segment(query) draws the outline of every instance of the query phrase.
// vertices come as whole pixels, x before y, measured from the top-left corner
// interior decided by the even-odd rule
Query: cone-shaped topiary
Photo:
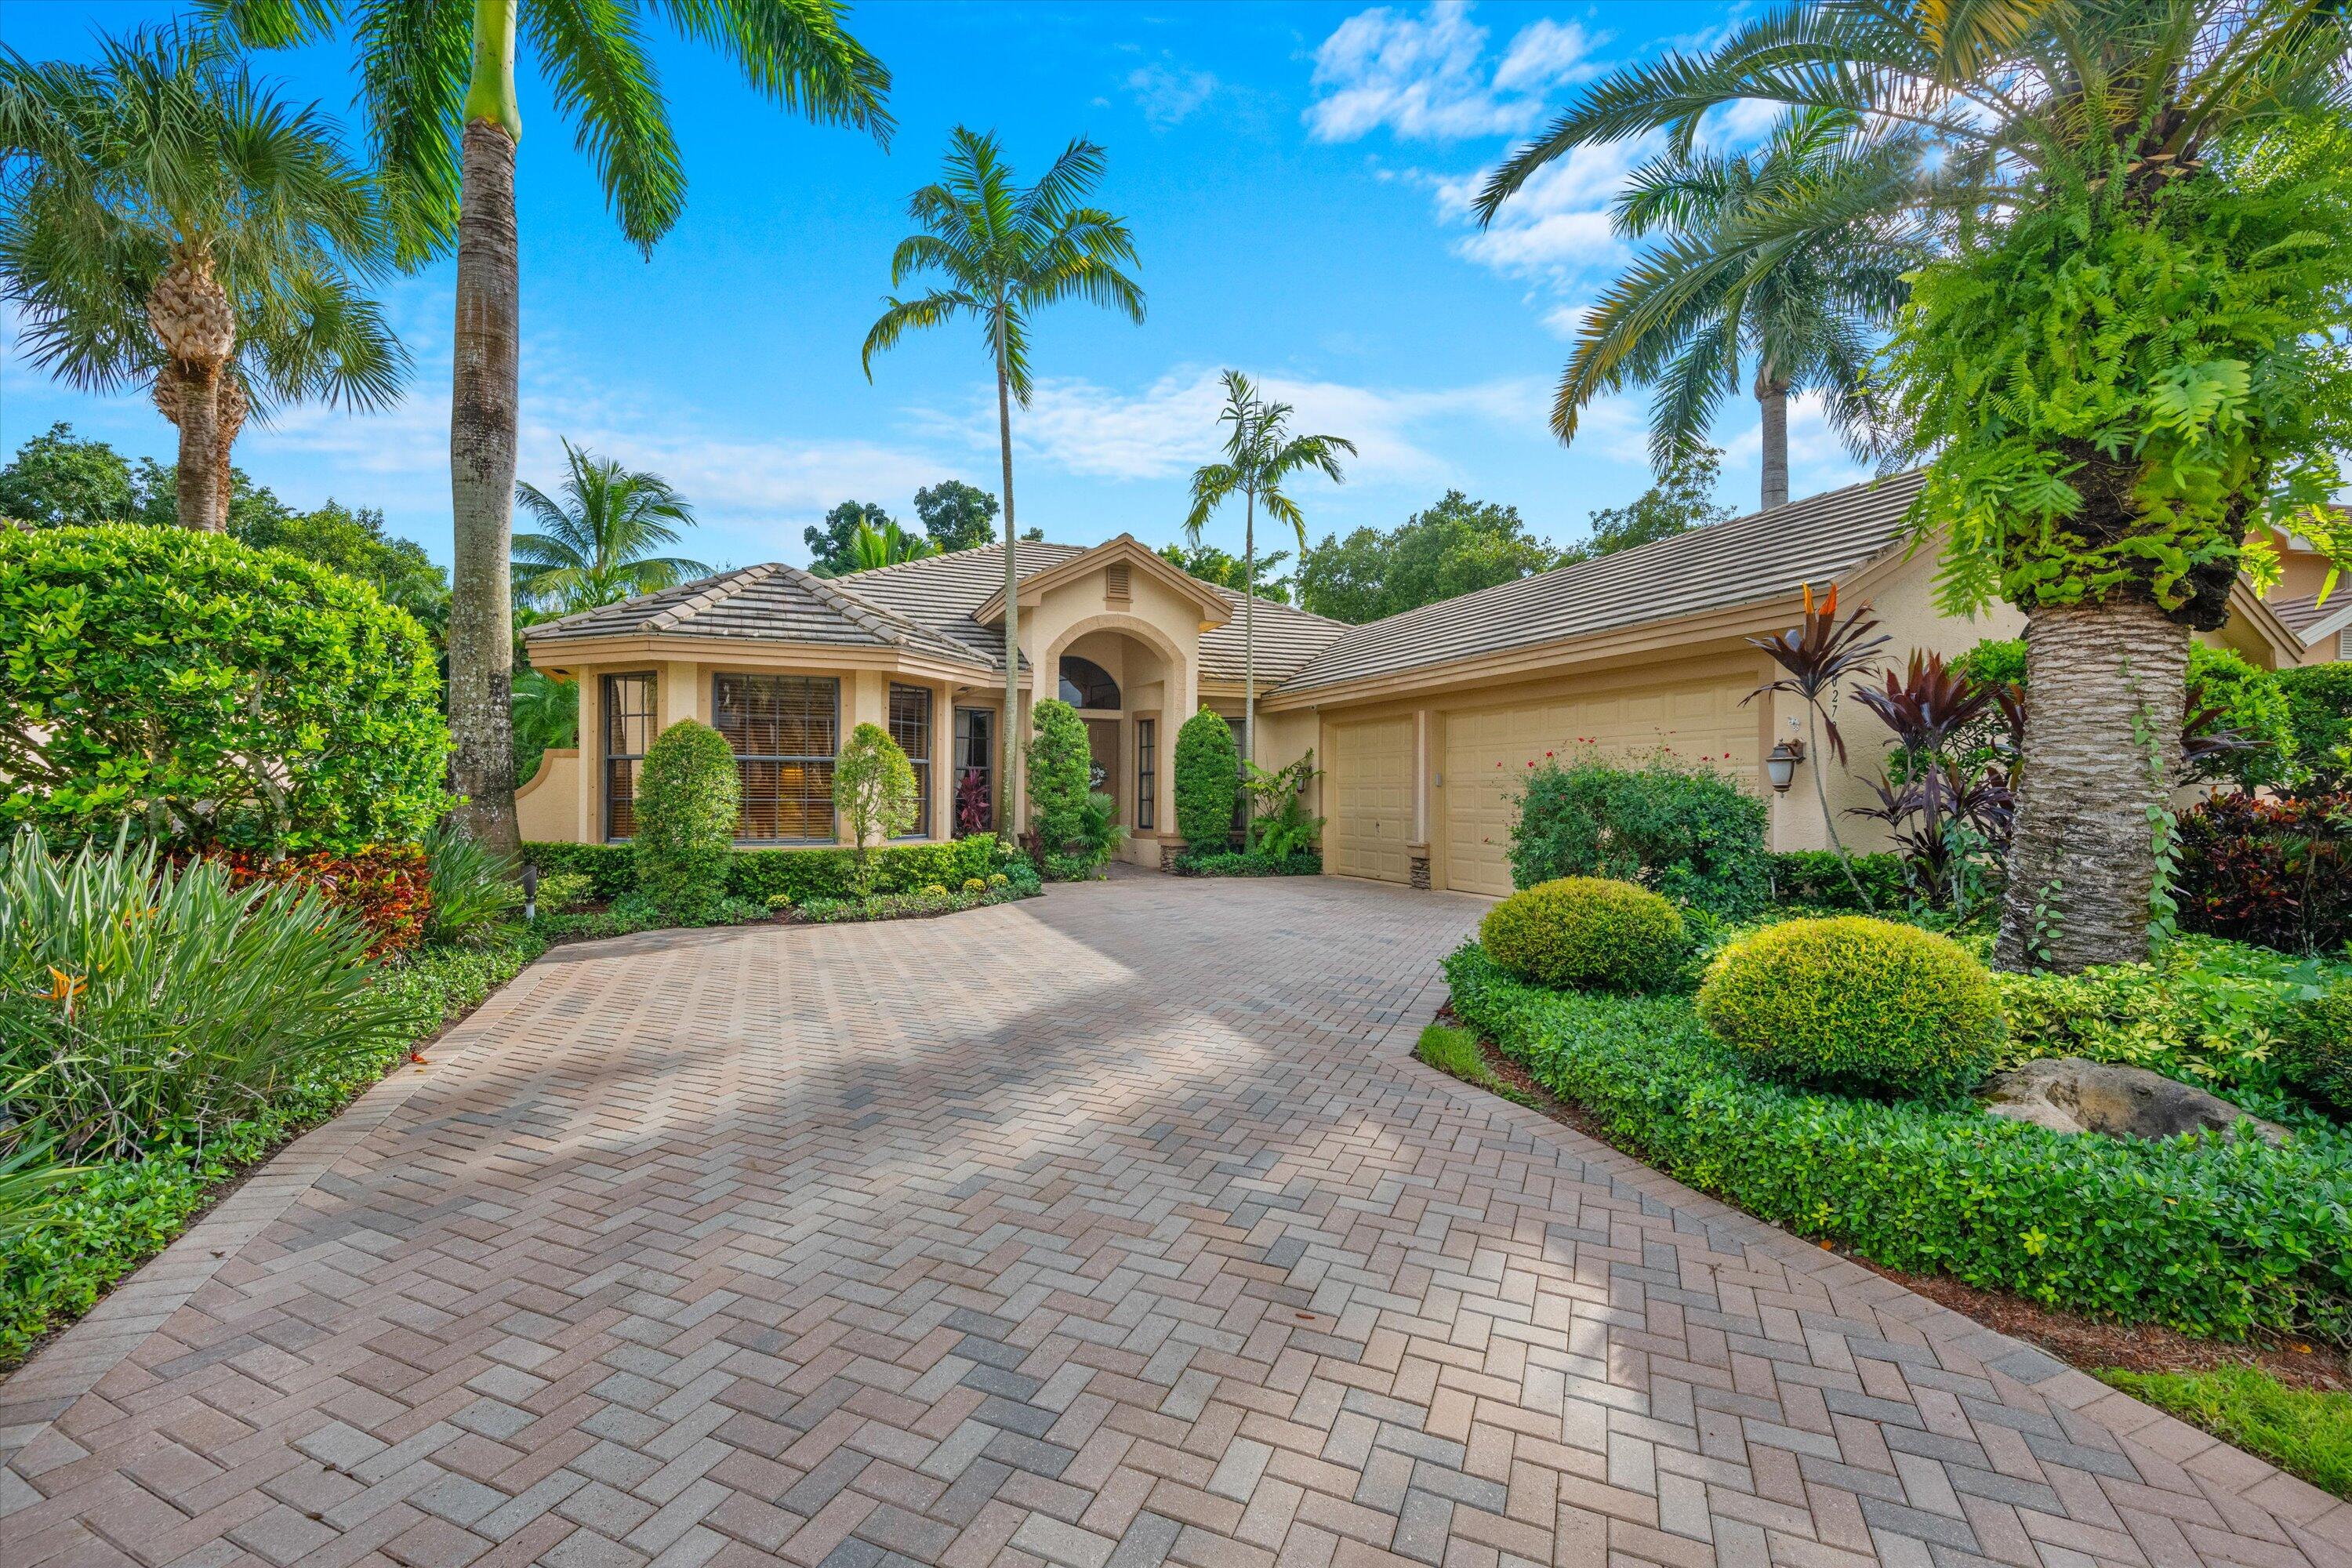
[[[1789,921],[1761,930],[1727,948],[1712,962],[1696,1000],[1702,1018],[1761,1073],[1806,1084],[1923,1096],[1967,1090],[1989,1069],[2005,1033],[1998,995],[1983,965],[1952,940],[1912,926],[1857,915]]]
[[[1510,896],[1487,913],[1480,927],[1481,944],[1498,965],[1523,979],[1549,987],[1642,990],[1664,981],[1683,954],[1686,942],[1684,921],[1673,905],[1659,894],[1628,882],[1603,878],[1572,877],[1546,881]]]
[[[684,922],[707,919],[724,895],[739,809],[738,769],[727,742],[716,730],[689,718],[663,730],[648,749],[635,791],[634,847],[640,890],[667,916]]]

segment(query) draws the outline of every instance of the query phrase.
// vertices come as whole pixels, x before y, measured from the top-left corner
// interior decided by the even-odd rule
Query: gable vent
[[[1106,599],[1109,602],[1126,602],[1131,599],[1130,564],[1121,562],[1107,565],[1105,574]]]

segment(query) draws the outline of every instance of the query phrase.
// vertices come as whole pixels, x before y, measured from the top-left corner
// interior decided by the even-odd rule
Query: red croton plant
[[[271,862],[262,851],[232,850],[215,855],[237,887],[258,881],[298,884],[318,889],[331,905],[352,912],[372,932],[371,954],[379,957],[407,951],[420,942],[430,906],[428,865],[425,851],[416,846],[373,846],[352,853],[314,852]]]

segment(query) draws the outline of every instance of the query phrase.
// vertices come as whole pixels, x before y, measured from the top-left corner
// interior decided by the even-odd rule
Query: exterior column
[[[657,700],[661,728],[665,729],[683,720],[694,719],[708,724],[710,716],[704,711],[703,679],[699,665],[692,661],[666,661],[657,667]]]
[[[603,692],[600,673],[592,668],[577,670],[579,722],[580,777],[577,808],[577,841],[585,844],[603,843],[603,794],[604,786],[604,738],[601,705]]]
[[[951,681],[934,684],[931,731],[930,788],[932,804],[931,838],[943,843],[954,837],[956,828],[954,750],[954,685]]]
[[[1413,712],[1412,835],[1408,848],[1409,883],[1415,889],[1429,890],[1433,885],[1431,842],[1434,817],[1432,780],[1434,766],[1435,728],[1432,710],[1419,709]]]
[[[843,711],[837,747],[846,747],[850,734],[857,725],[870,723],[887,731],[887,671],[859,669],[848,673],[842,680]],[[847,821],[837,819],[837,840],[845,847],[856,847]]]

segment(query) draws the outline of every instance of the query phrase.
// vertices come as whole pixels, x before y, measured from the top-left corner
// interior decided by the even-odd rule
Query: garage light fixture
[[[1766,760],[1766,769],[1770,784],[1776,793],[1785,793],[1791,787],[1798,764],[1804,760],[1805,745],[1801,739],[1790,739],[1775,743]]]

